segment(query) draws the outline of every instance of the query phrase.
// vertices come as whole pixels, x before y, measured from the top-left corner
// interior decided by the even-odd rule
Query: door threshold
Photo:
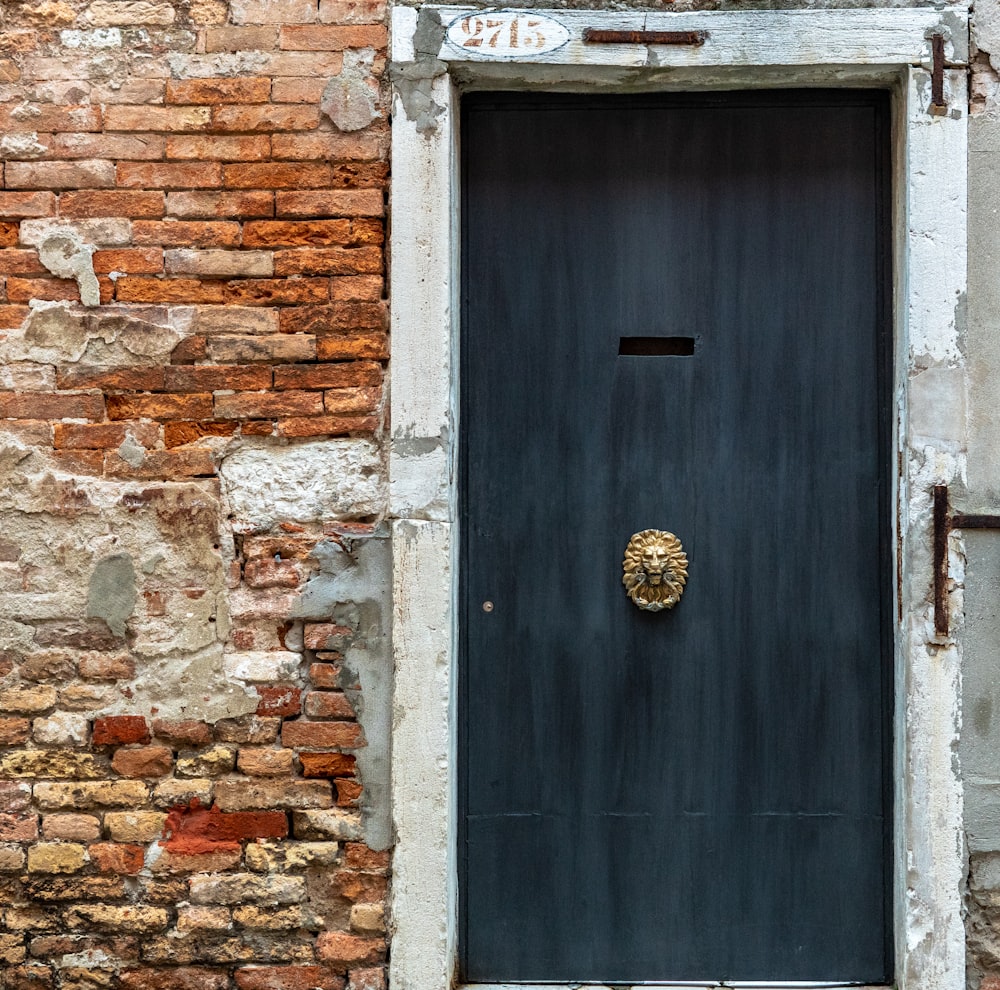
[[[838,982],[797,981],[789,982],[701,981],[688,981],[660,982],[649,981],[629,983],[595,983],[583,982],[561,983],[514,983],[500,984],[470,983],[460,984],[457,990],[581,990],[631,990],[648,987],[660,990],[724,990],[729,987],[735,990],[893,990],[893,985]]]

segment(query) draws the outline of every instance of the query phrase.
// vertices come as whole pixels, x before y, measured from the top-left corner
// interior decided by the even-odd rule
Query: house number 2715
[[[510,59],[550,52],[560,47],[568,40],[569,34],[564,26],[551,18],[514,11],[500,11],[463,16],[452,22],[447,31],[448,42],[453,46],[462,49],[466,56],[494,59]]]

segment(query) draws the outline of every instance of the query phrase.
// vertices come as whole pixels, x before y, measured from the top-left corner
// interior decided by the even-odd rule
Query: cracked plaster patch
[[[53,228],[38,246],[39,260],[54,276],[61,278],[74,278],[78,285],[82,305],[89,307],[97,307],[100,303],[100,288],[93,264],[94,245],[85,243],[79,233],[71,228]]]

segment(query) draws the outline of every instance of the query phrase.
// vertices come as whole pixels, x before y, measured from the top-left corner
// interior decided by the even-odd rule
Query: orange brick
[[[135,666],[133,661],[127,656],[93,653],[81,657],[78,666],[79,673],[82,679],[96,681],[125,679],[134,677],[135,671]]]
[[[131,778],[153,778],[165,776],[170,773],[173,767],[173,754],[171,748],[160,746],[145,746],[133,749],[118,749],[112,760],[112,768],[121,776]]]
[[[110,217],[127,217],[135,219],[160,218],[164,213],[164,196],[163,192],[111,190],[113,191],[84,191],[63,193],[59,199],[59,211],[61,215],[69,218]]]
[[[166,142],[163,136],[149,133],[107,134],[79,133],[57,133],[48,135],[39,135],[39,141],[48,146],[48,154],[53,157],[74,159],[81,158],[155,160],[162,159]]]
[[[327,718],[354,719],[356,714],[353,707],[343,692],[331,691],[315,691],[307,694],[305,698],[304,712],[307,716],[317,718]]]
[[[334,333],[340,331],[375,330],[386,330],[388,326],[388,312],[384,302],[337,302],[327,306],[302,307],[280,313],[279,325],[282,332],[291,333]]]
[[[356,133],[342,133],[327,131],[316,131],[304,133],[284,133],[272,135],[272,154],[275,159],[310,160],[344,160],[371,161],[383,155],[388,147],[388,134],[370,129]],[[338,186],[342,186],[344,182],[338,182]]]
[[[369,245],[381,245],[384,241],[384,222],[377,218],[356,218],[351,220],[351,240],[352,246]]]
[[[319,126],[320,112],[318,106],[265,104],[258,106],[221,106],[213,109],[211,129],[218,131],[258,132],[313,130]]]
[[[271,79],[266,77],[243,77],[228,79],[223,78],[182,80],[167,79],[165,97],[167,104],[203,104],[211,106],[228,103],[243,104],[267,103],[270,99]]]
[[[112,162],[101,160],[83,160],[79,161],[55,161],[7,162],[3,178],[8,189],[75,189],[108,187],[113,185],[114,167]]]
[[[7,248],[0,251],[0,275],[46,275],[48,271],[40,262],[37,251],[33,249],[23,249]]]
[[[104,274],[112,272],[120,272],[130,274],[155,274],[163,271],[163,251],[158,248],[133,248],[131,249],[113,249],[94,251],[93,260],[95,273]]]
[[[314,278],[286,279],[257,279],[237,280],[225,283],[223,301],[231,305],[285,305],[315,303],[327,300],[329,296],[329,286],[327,280]]]
[[[240,429],[241,436],[270,436],[274,435],[274,425],[269,421],[249,421],[241,424]]]
[[[125,439],[128,432],[143,446],[151,447],[158,441],[159,428],[152,424],[97,423],[91,424],[56,423],[54,427],[54,446],[58,449],[98,449],[117,448]]]
[[[336,794],[336,802],[339,807],[355,807],[362,793],[362,787],[360,783],[353,779],[340,778],[334,781],[334,786]]]
[[[343,990],[344,978],[336,975],[326,966],[306,965],[254,965],[236,970],[235,977],[238,990]]]
[[[169,391],[257,390],[270,388],[272,384],[271,368],[259,366],[170,366],[165,369],[165,387]]]
[[[278,424],[278,435],[288,438],[300,438],[326,436],[346,436],[356,434],[369,434],[378,429],[379,422],[376,416],[360,416],[342,415],[279,419]]]
[[[51,301],[64,300],[74,301],[79,299],[79,292],[76,282],[71,280],[36,278],[32,279],[16,277],[9,277],[6,282],[7,300],[11,303],[27,303],[34,299]]]
[[[58,469],[67,473],[98,476],[102,475],[104,471],[104,456],[101,451],[81,450],[60,450],[52,452],[52,458]]]
[[[312,663],[309,669],[309,678],[316,687],[325,688],[341,688],[340,680],[341,668],[335,664],[325,663]]]
[[[238,161],[263,161],[271,156],[271,144],[269,135],[178,135],[168,139],[166,143],[166,157],[174,159]]]
[[[0,304],[0,329],[11,329],[20,327],[31,312],[30,308],[25,305],[4,305]]]
[[[389,337],[385,332],[370,331],[366,332],[324,335],[317,338],[317,359],[321,361],[341,361],[359,359],[386,360],[389,358]]]
[[[207,351],[212,360],[225,364],[246,363],[264,361],[275,363],[294,363],[315,360],[315,338],[308,335],[229,335],[210,338],[207,343]]]
[[[356,759],[353,755],[340,753],[311,753],[303,752],[298,755],[303,769],[303,776],[309,778],[354,776]]]
[[[172,448],[195,442],[207,436],[229,436],[235,433],[236,423],[196,422],[179,421],[164,424],[164,443],[167,448]]]
[[[88,851],[91,861],[101,873],[111,873],[127,875],[136,875],[142,870],[144,863],[145,846],[120,843],[95,843],[89,846]]]
[[[95,388],[111,391],[146,391],[163,389],[164,369],[160,367],[146,367],[128,368],[109,371],[101,368],[85,367],[70,367],[67,371],[57,373],[57,384],[60,389],[72,389]]]
[[[332,301],[377,301],[382,299],[383,291],[383,278],[378,275],[367,275],[363,276],[348,276],[332,278],[330,288]]]
[[[167,213],[172,216],[187,218],[253,218],[274,216],[274,193],[266,191],[240,192],[207,193],[203,192],[176,192],[167,194]]]
[[[339,162],[334,167],[331,188],[359,189],[364,188],[381,188],[385,186],[388,174],[388,164],[382,160],[378,162]]]
[[[284,25],[279,34],[279,47],[283,50],[308,51],[340,51],[350,48],[384,48],[387,40],[386,28],[382,25],[329,26],[325,25]]]
[[[167,395],[109,395],[106,400],[109,419],[116,420],[146,418],[158,420],[176,420],[207,419],[212,417],[212,398],[211,394]]]
[[[199,303],[220,303],[224,301],[222,283],[216,282],[205,282],[195,279],[163,279],[147,277],[128,276],[118,280],[116,284],[116,299],[122,302],[200,304]]]
[[[323,932],[317,938],[317,956],[320,960],[345,971],[348,966],[379,962],[385,954],[385,940],[378,938],[365,938],[341,932]]]
[[[4,222],[0,222],[0,247],[14,247],[18,244],[20,224],[11,220]]]
[[[213,247],[235,247],[239,245],[241,233],[240,226],[237,222],[211,221],[202,222],[192,221],[163,220],[165,221],[136,221],[132,226],[133,240],[136,245],[161,245],[165,247],[188,247],[192,248]]]
[[[345,248],[330,248],[278,250],[274,258],[274,270],[276,275],[348,275],[369,273],[374,274],[381,273],[383,265],[382,251],[377,247]]]
[[[239,771],[249,776],[277,776],[288,775],[293,772],[293,751],[289,749],[274,750],[270,749],[241,749],[238,754],[237,764]]]
[[[331,177],[331,169],[329,165],[321,164],[305,164],[257,163],[228,165],[224,167],[225,185],[231,188],[283,188],[287,189],[304,188],[323,188],[329,184]]]
[[[210,451],[202,448],[193,448],[185,450],[164,450],[148,451],[139,466],[123,459],[116,451],[105,452],[103,456],[103,473],[110,477],[141,479],[180,479],[192,477],[209,477],[215,475],[215,465]]]
[[[287,247],[343,245],[350,239],[351,226],[348,220],[336,219],[334,220],[288,221],[268,221],[264,220],[248,222],[244,228],[243,242],[245,247]]]
[[[323,412],[322,392],[289,391],[284,393],[254,392],[246,392],[231,394],[220,394],[215,396],[215,417],[225,419],[245,419],[264,418],[276,416],[304,416],[319,415]]]
[[[322,722],[307,722],[298,720],[284,723],[282,729],[282,745],[290,747],[301,747],[324,748],[331,747],[356,748],[362,745],[363,738],[360,727],[356,722],[344,721]]]
[[[333,389],[357,386],[369,386],[381,384],[383,371],[380,365],[371,361],[358,361],[334,364],[294,365],[279,366],[274,369],[274,385],[276,389]]]
[[[0,746],[20,745],[28,740],[31,730],[31,723],[28,719],[12,717],[14,718],[0,718]],[[3,834],[4,816],[0,814],[0,839],[5,839],[9,837]],[[28,837],[34,839],[34,834]]]
[[[0,105],[0,130],[11,132],[30,130],[36,132],[96,132],[102,130],[102,114],[100,106],[91,104],[77,105],[38,103],[16,101]]]
[[[382,398],[382,390],[377,387],[351,387],[341,389],[329,390],[324,393],[324,406],[327,413],[342,415],[346,414],[373,413],[380,407]]]
[[[307,192],[303,191],[281,192],[276,193],[276,214],[280,217],[381,217],[384,213],[383,195],[380,190],[366,189],[368,190]]]
[[[328,80],[323,78],[289,77],[273,79],[271,99],[274,103],[319,103]]]
[[[56,198],[54,193],[48,191],[26,192],[0,191],[0,218],[34,218],[45,217],[54,215],[56,208]]]
[[[206,106],[177,106],[163,107],[143,105],[139,106],[124,105],[107,105],[105,115],[105,129],[111,131],[197,132],[207,130],[211,123],[212,109]]]
[[[155,719],[153,723],[153,732],[156,737],[177,744],[183,744],[191,746],[200,746],[210,743],[214,737],[211,726],[203,721],[193,720],[169,720]]]
[[[319,0],[320,23],[329,24],[377,24],[384,21],[386,5],[384,0]]]
[[[182,163],[132,162],[124,162],[117,165],[117,185],[129,188],[149,188],[170,190],[194,188],[214,188],[222,185],[222,166],[217,162]]]

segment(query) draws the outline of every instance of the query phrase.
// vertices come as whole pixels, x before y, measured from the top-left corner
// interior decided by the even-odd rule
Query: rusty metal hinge
[[[934,612],[935,632],[939,635],[949,635],[948,587],[948,536],[952,529],[1000,529],[1000,515],[984,514],[950,513],[948,485],[936,485],[933,491],[933,527]]]
[[[937,33],[931,36],[932,50],[931,98],[929,112],[934,115],[943,115],[947,113],[947,105],[944,97],[945,39],[943,34]]]
[[[708,37],[708,32],[703,30],[683,31],[612,30],[586,28],[582,33],[583,42],[613,44],[656,44],[701,46]]]

